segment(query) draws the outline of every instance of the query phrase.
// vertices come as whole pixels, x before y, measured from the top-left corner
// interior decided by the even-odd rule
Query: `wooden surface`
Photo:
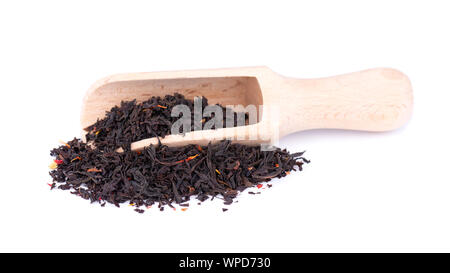
[[[122,101],[135,99],[142,101],[154,96],[161,96],[178,92],[191,99],[195,96],[204,95],[211,104],[219,103],[225,105],[263,105],[264,109],[258,123],[248,126],[191,132],[184,135],[171,135],[164,138],[162,142],[169,145],[183,145],[189,143],[207,144],[211,140],[216,141],[231,136],[235,141],[249,143],[272,142],[278,138],[293,132],[310,129],[327,128],[374,131],[386,131],[395,129],[403,125],[411,116],[413,104],[412,88],[408,77],[396,70],[388,68],[378,68],[331,77],[314,79],[298,79],[285,77],[276,73],[265,67],[241,68],[164,72],[135,73],[115,75],[99,80],[89,89],[84,98],[81,116],[81,127],[85,128],[104,116],[105,112]],[[133,144],[132,149],[140,149],[148,145],[157,143],[155,139],[145,139]],[[256,135],[256,139],[248,139]]]

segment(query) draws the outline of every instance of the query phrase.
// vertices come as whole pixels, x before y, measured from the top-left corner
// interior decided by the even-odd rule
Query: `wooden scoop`
[[[263,105],[263,109],[254,123],[244,126],[211,130],[195,131],[181,135],[169,135],[161,139],[161,143],[172,146],[183,145],[190,143],[203,145],[226,138],[230,138],[237,142],[246,143],[272,143],[280,137],[298,131],[322,128],[328,128],[373,131],[386,131],[395,129],[403,125],[411,117],[413,102],[412,89],[408,77],[397,70],[386,68],[378,68],[331,77],[312,79],[300,79],[285,77],[274,72],[266,67],[239,68],[166,72],[132,73],[109,76],[96,82],[88,91],[84,98],[81,116],[81,127],[85,128],[105,116],[105,112],[124,101],[136,99],[138,103],[154,96],[163,96],[177,92],[184,95],[188,100],[198,96],[205,96],[210,104],[233,105]],[[155,137],[135,142],[130,147],[134,150],[139,150],[149,145],[159,143]]]

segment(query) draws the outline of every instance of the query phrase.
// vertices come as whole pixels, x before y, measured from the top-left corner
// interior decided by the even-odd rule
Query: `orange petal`
[[[61,140],[59,140],[59,142],[69,148],[71,148],[71,146],[65,142]]]

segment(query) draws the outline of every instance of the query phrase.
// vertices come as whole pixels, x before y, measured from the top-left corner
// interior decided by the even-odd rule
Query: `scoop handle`
[[[388,68],[376,68],[327,78],[309,79],[300,79],[288,78],[284,79],[285,94],[280,98],[281,109],[280,114],[280,130],[282,135],[301,130],[325,128],[344,129],[368,131],[387,131],[395,129],[403,125],[411,116],[413,104],[413,100],[411,83],[406,75],[397,70]]]

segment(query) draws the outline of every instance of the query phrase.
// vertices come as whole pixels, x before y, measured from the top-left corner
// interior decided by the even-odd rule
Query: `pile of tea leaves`
[[[173,203],[179,204],[185,211],[192,196],[201,202],[217,197],[223,199],[225,205],[229,205],[238,194],[249,187],[260,187],[262,182],[267,182],[274,178],[282,178],[294,170],[302,170],[303,163],[310,163],[303,156],[303,152],[292,154],[279,148],[268,151],[261,150],[261,146],[256,145],[252,146],[233,143],[227,140],[205,146],[195,145],[188,145],[181,147],[169,147],[161,144],[148,147],[141,151],[130,151],[129,143],[142,139],[155,136],[162,137],[170,133],[171,124],[176,121],[170,115],[170,108],[181,103],[193,108],[193,101],[185,99],[182,95],[176,94],[174,96],[154,97],[140,104],[135,101],[122,102],[120,107],[114,107],[107,113],[105,118],[88,127],[86,137],[88,144],[76,138],[54,149],[49,154],[55,158],[50,166],[53,183],[49,184],[51,189],[58,188],[94,202],[99,202],[103,207],[107,202],[119,206],[123,203],[133,204],[137,212],[144,213],[143,207],[157,206],[162,211],[166,205],[173,208]],[[115,150],[119,147],[125,148],[121,154]]]
[[[120,147],[124,149],[129,149],[131,143],[137,141],[148,138],[157,137],[162,138],[171,133],[172,126],[180,117],[170,115],[174,107],[182,105],[186,106],[190,109],[191,117],[190,115],[191,123],[190,131],[195,130],[195,121],[194,100],[189,100],[180,94],[176,93],[173,95],[167,95],[163,98],[159,97],[153,97],[140,103],[135,100],[122,102],[120,106],[114,107],[106,113],[106,117],[98,120],[93,124],[84,129],[87,133],[86,140],[94,144],[98,149],[115,149]],[[235,127],[238,123],[239,113],[234,112],[231,108],[227,108],[220,105],[216,104],[223,113],[230,112],[232,119],[230,123],[230,127]],[[205,112],[206,107],[209,106],[207,97],[196,97],[201,113]],[[210,116],[202,117],[199,125],[203,125],[216,116],[212,112]],[[248,123],[248,114],[243,112],[242,118]],[[227,124],[226,115],[223,115],[223,125]],[[215,129],[214,124],[210,129]]]

